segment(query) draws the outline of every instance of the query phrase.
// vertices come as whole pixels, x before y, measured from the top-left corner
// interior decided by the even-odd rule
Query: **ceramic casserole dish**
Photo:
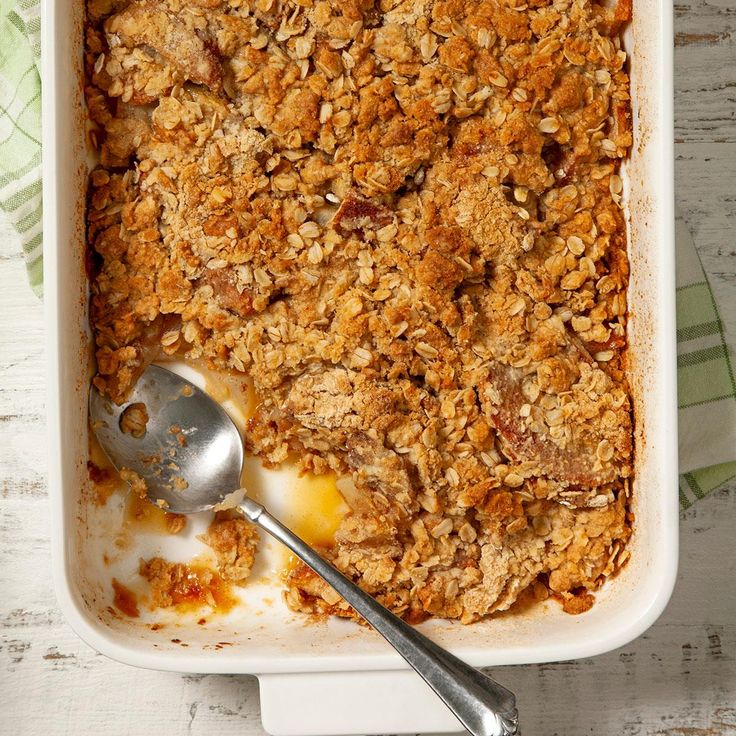
[[[44,263],[49,431],[49,485],[52,509],[53,563],[58,598],[68,622],[88,644],[111,658],[134,666],[181,672],[253,674],[260,679],[263,726],[272,734],[416,733],[458,730],[457,722],[402,660],[373,632],[346,620],[310,625],[283,605],[277,581],[265,574],[244,590],[244,605],[205,626],[172,616],[163,629],[153,630],[142,620],[110,615],[110,575],[134,570],[138,556],[163,543],[166,556],[184,558],[198,530],[196,519],[186,539],[141,539],[135,553],[114,564],[112,571],[102,563],[103,542],[111,533],[114,507],[97,508],[86,502],[88,449],[87,396],[90,375],[86,277],[84,259],[84,206],[88,164],[82,84],[83,4],[43,0]],[[635,429],[634,535],[630,543],[631,561],[597,593],[597,604],[584,615],[570,616],[550,602],[517,616],[502,616],[467,626],[435,619],[421,624],[422,631],[477,667],[509,665],[589,657],[620,647],[646,630],[662,612],[673,589],[677,562],[677,465],[673,182],[672,5],[664,0],[639,0],[625,38],[632,81],[634,145],[623,172],[631,264],[629,341],[631,347]],[[259,479],[277,493],[283,477],[271,475]]]

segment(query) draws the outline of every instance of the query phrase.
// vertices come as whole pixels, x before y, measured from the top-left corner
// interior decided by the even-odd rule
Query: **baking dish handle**
[[[466,733],[455,718],[428,686],[415,672],[408,670],[340,672],[259,675],[261,711],[261,718],[264,729],[273,736],[331,736],[357,734],[405,734],[428,733],[458,734]]]

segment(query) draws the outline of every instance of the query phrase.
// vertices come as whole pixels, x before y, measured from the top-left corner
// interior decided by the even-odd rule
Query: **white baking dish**
[[[245,607],[203,626],[172,621],[163,629],[155,632],[136,620],[110,616],[110,570],[101,563],[101,548],[113,530],[114,505],[100,513],[82,499],[87,487],[87,305],[83,258],[85,147],[81,86],[82,4],[45,1],[43,14],[44,206],[46,316],[48,367],[49,463],[55,580],[60,604],[71,625],[85,641],[107,656],[136,666],[187,672],[253,673],[260,678],[263,718],[266,729],[277,734],[400,733],[457,729],[457,723],[390,649],[372,632],[343,621],[309,625],[283,608],[276,583],[265,578],[248,589]],[[677,560],[677,457],[675,356],[672,95],[672,6],[665,0],[638,0],[626,43],[632,59],[635,142],[626,173],[632,271],[630,296],[636,435],[635,530],[628,567],[602,590],[592,611],[580,616],[565,615],[555,603],[516,617],[502,617],[467,627],[434,620],[421,625],[428,634],[474,665],[506,665],[592,656],[621,646],[647,629],[664,609],[674,584]],[[197,544],[190,540],[166,540],[165,554],[184,557],[192,551],[175,545]],[[134,558],[116,567],[120,575],[135,568]],[[162,539],[143,541],[152,548]]]

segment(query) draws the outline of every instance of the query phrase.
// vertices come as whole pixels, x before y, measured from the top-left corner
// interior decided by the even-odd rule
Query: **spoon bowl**
[[[134,471],[146,483],[149,500],[175,513],[188,514],[210,509],[239,487],[244,458],[243,443],[237,427],[224,409],[203,391],[186,379],[159,366],[151,364],[141,376],[126,403],[118,406],[93,388],[90,392],[89,409],[93,430],[103,450],[116,468]],[[133,433],[126,431],[127,424],[134,425]],[[139,416],[147,416],[147,421],[141,423]]]

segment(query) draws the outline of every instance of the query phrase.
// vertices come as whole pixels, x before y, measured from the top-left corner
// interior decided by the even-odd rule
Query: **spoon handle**
[[[468,731],[474,736],[512,736],[517,733],[518,714],[514,694],[484,674],[443,649],[389,611],[325,560],[312,548],[275,518],[260,504],[247,498],[239,506],[249,519],[285,545],[336,590],[370,625],[385,638],[438,695]]]

